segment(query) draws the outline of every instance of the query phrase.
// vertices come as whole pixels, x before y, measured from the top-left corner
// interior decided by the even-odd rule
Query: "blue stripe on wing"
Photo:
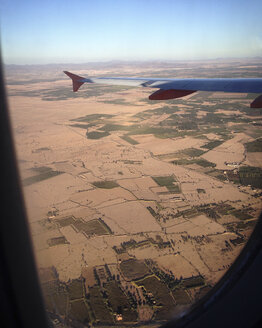
[[[93,82],[100,83],[121,84],[125,85],[129,84],[128,81],[133,82],[137,82],[141,86],[145,87],[158,88],[165,90],[171,89],[182,90],[212,91],[227,92],[252,93],[262,93],[262,78],[240,78],[236,79],[232,78],[208,79],[175,79],[153,78],[112,77],[101,77],[93,80]]]

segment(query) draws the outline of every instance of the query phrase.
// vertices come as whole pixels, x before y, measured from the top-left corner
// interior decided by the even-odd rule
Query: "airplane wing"
[[[262,93],[262,78],[204,78],[200,79],[194,78],[177,79],[163,78],[144,78],[122,77],[107,77],[85,78],[66,71],[63,72],[72,79],[73,87],[73,91],[76,92],[83,83],[94,83],[114,85],[138,86],[143,87],[155,88],[159,89],[149,96],[149,100],[165,100],[183,97],[198,91],[222,92],[241,93]],[[259,95],[250,105],[251,108],[262,108],[262,95]]]

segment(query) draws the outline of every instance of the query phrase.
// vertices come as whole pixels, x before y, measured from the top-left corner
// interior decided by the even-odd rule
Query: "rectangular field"
[[[108,308],[100,292],[100,288],[96,286],[89,289],[89,298],[90,304],[92,309],[97,323],[102,323],[113,324],[114,322],[113,317]]]
[[[136,321],[137,316],[135,311],[132,309],[130,304],[126,296],[119,287],[117,282],[115,281],[111,281],[107,283],[105,287],[108,295],[108,299],[114,313],[118,313],[122,314],[123,318],[123,321],[127,322],[131,322]]]
[[[85,301],[81,299],[82,300],[78,300],[71,302],[70,301],[70,306],[69,315],[70,317],[81,322],[85,324],[88,324],[90,321],[89,313]]]
[[[73,224],[73,226],[79,231],[83,232],[88,235],[100,235],[111,234],[111,231],[109,227],[100,219],[96,219],[86,222],[80,219],[77,219]]]
[[[120,264],[120,268],[123,274],[127,280],[133,280],[141,278],[149,274],[150,272],[148,268],[143,261],[141,261],[134,259],[129,259],[129,260],[121,262]]]
[[[142,280],[136,282],[137,285],[142,287],[143,286],[147,293],[151,293],[153,296],[156,302],[157,310],[155,314],[155,319],[158,320],[165,320],[171,317],[175,306],[174,301],[170,294],[169,290],[165,284],[160,281],[154,276],[150,276],[150,277],[145,278]]]

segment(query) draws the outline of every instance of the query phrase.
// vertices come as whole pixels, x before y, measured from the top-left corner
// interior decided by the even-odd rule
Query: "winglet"
[[[80,81],[85,79],[84,78],[80,76],[73,74],[67,71],[64,71],[65,74],[72,79],[73,89],[74,92],[78,91],[78,90],[81,86],[81,85],[85,83],[86,82],[82,82]]]

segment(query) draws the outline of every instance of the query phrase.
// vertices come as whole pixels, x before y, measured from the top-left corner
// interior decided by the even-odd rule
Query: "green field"
[[[139,142],[138,142],[130,137],[130,136],[126,134],[126,135],[121,136],[122,139],[133,145],[139,144]]]
[[[115,281],[110,281],[105,285],[105,289],[108,297],[108,301],[114,313],[118,313],[122,314],[123,318],[123,321],[128,322],[132,322],[137,320],[137,316],[136,312],[132,309],[127,297],[119,287],[118,283]]]
[[[176,302],[176,304],[182,305],[186,304],[190,304],[191,302],[191,300],[188,294],[185,290],[181,288],[177,288],[172,291],[173,296]]]
[[[121,160],[125,163],[123,164],[130,164],[141,165],[142,163],[142,161],[136,160]]]
[[[108,132],[101,132],[97,131],[93,131],[91,132],[86,132],[86,137],[89,139],[100,139],[110,135]]]
[[[70,124],[71,127],[81,128],[86,130],[91,127],[95,126],[95,125],[91,123],[87,124],[80,123],[76,123],[74,124]]]
[[[258,167],[245,166],[241,166],[239,170],[239,175],[240,183],[243,185],[249,185],[255,188],[259,188],[262,189],[262,169]]]
[[[91,321],[90,320],[89,314],[86,302],[82,299],[78,300],[76,300],[72,302],[70,302],[69,312],[69,316],[73,319],[81,322],[85,324],[87,324]]]
[[[154,109],[150,109],[148,110],[142,111],[134,115],[134,117],[137,117],[142,119],[146,119],[154,114],[154,115],[171,114],[171,115],[177,111],[179,110],[174,106],[164,106],[159,108]],[[140,99],[143,101],[147,101],[147,99]],[[152,101],[149,101],[150,104],[152,104]]]
[[[220,214],[223,215],[227,215],[231,213],[229,212],[235,208],[230,205],[231,204],[224,203],[220,204],[219,203],[216,207],[216,211]]]
[[[103,126],[104,127],[102,127],[98,129],[106,132],[119,131],[130,131],[130,126],[121,125],[112,123],[108,123]]]
[[[47,147],[46,147],[42,147],[34,150],[32,150],[32,153],[41,153],[43,151],[48,151],[52,149]]]
[[[110,189],[115,188],[120,186],[114,181],[97,181],[92,183],[95,187],[105,189]]]
[[[62,244],[67,244],[69,243],[64,236],[60,236],[62,237],[56,237],[48,239],[47,242],[50,247],[53,246],[59,245]]]
[[[172,175],[170,176],[164,176],[152,177],[153,180],[160,186],[171,186],[175,181],[176,183],[176,180],[174,176]]]
[[[172,310],[173,312],[175,306],[174,301],[170,294],[170,292],[166,285],[160,281],[154,276],[150,276],[136,282],[137,285],[142,287],[143,286],[147,293],[152,293],[153,296],[156,302],[156,306],[158,307],[155,314],[155,320],[166,320],[172,316]]]
[[[204,151],[199,149],[193,148],[187,148],[182,150],[181,150],[177,152],[176,153],[176,154],[181,156],[182,157],[198,157],[204,154],[206,152]]]
[[[134,259],[130,259],[120,263],[120,269],[123,274],[127,280],[135,280],[143,277],[149,274],[150,272],[148,268],[143,261],[138,260]]]
[[[135,123],[131,125],[122,125],[118,124],[112,120],[113,115],[99,114],[92,114],[72,120],[78,123],[73,125],[76,127],[87,129],[86,137],[90,139],[99,139],[107,136],[114,131],[125,131],[127,132],[122,138],[133,145],[138,144],[135,140],[131,138],[132,135],[153,134],[155,137],[164,139],[176,137],[191,136],[199,137],[204,134],[212,132],[218,134],[223,140],[210,141],[206,143],[205,148],[212,149],[220,144],[225,140],[229,138],[230,130],[220,125],[236,119],[235,115],[232,116],[214,113],[216,105],[205,108],[195,108],[196,104],[187,103],[187,106],[192,105],[191,109],[186,108],[186,113],[178,114],[179,110],[172,101],[170,105],[150,110],[143,111],[134,115],[136,119],[146,120],[153,115],[159,115],[168,114],[168,117],[156,124],[150,125]],[[182,157],[197,157],[204,153],[204,151],[198,149],[190,148],[176,154]],[[196,124],[196,109],[201,109],[206,111],[207,115],[198,119]],[[88,132],[88,128],[92,125],[95,126],[98,124],[104,124],[99,130]],[[123,102],[123,99],[116,99],[112,101],[102,101],[105,102],[127,105],[128,103]],[[90,123],[85,125],[85,122]]]
[[[245,145],[247,152],[262,152],[262,138],[260,138],[258,139],[253,141],[245,144]]]
[[[76,219],[73,225],[77,230],[83,232],[88,235],[102,235],[111,234],[112,232],[111,230],[105,223],[102,219],[96,219],[88,221],[84,221],[80,219]]]
[[[197,287],[205,285],[205,281],[203,277],[201,276],[195,276],[197,277],[193,277],[191,278],[185,279],[182,281],[182,285],[183,287],[188,289]]]
[[[120,98],[117,99],[111,100],[100,100],[98,101],[106,104],[113,104],[127,106],[139,106],[133,103],[128,102],[124,99]]]
[[[84,290],[83,283],[81,279],[73,279],[70,283],[69,281],[68,287],[69,299],[72,300],[83,298],[84,294]]]
[[[61,315],[65,315],[67,314],[68,304],[69,300],[68,293],[64,285],[60,285],[58,284],[60,283],[57,282],[53,283],[46,283],[42,284],[43,295],[45,302],[45,306],[48,311],[55,313],[57,313],[57,312]]]
[[[114,117],[114,115],[106,114],[88,114],[88,115],[74,119],[70,120],[73,121],[80,122],[99,123],[97,122],[102,123],[105,119],[109,119],[113,117]]]
[[[190,159],[192,160],[186,159],[177,159],[170,162],[176,165],[187,165],[196,164],[202,167],[214,167],[217,165],[209,161],[202,158],[197,158],[193,159]]]
[[[129,131],[128,135],[138,135],[149,134],[153,134],[156,136],[154,137],[165,138],[169,138],[177,135],[177,131],[171,128],[166,128],[157,126],[137,125],[133,124],[135,125],[129,126]]]
[[[207,286],[201,287],[199,291],[197,292],[196,296],[196,300],[198,300],[204,297],[208,292],[212,290],[212,287],[208,285]]]
[[[160,186],[165,186],[171,194],[172,193],[179,193],[181,192],[178,184],[174,184],[176,181],[175,177],[173,175],[171,176],[166,176],[152,177],[153,180]]]
[[[57,221],[61,227],[63,227],[73,224],[75,222],[75,218],[73,216],[69,216],[67,217],[61,218],[57,220]]]
[[[207,172],[206,173],[206,174],[216,178],[222,181],[226,181],[227,179],[227,178],[223,172],[224,172],[223,170],[213,169]]]
[[[244,230],[252,227],[252,228],[256,225],[257,221],[255,218],[254,220],[250,220],[238,222],[236,226],[237,230]]]
[[[224,141],[218,140],[213,140],[215,141],[211,141],[207,143],[200,147],[202,148],[206,148],[210,150],[213,149],[218,146],[222,144]]]
[[[94,316],[97,323],[104,323],[113,324],[114,322],[113,317],[109,310],[107,305],[106,304],[106,299],[103,298],[100,292],[100,288],[97,286],[93,286],[95,287],[89,288],[89,299],[90,305],[93,311]]]
[[[22,182],[24,186],[28,186],[41,181],[54,177],[63,173],[65,172],[60,171],[54,171],[52,168],[48,167],[40,167],[36,168],[32,168],[31,170],[37,173],[37,174],[31,177],[25,178]]]
[[[230,211],[230,214],[235,216],[237,218],[241,220],[248,220],[252,218],[254,218],[244,210],[239,210],[235,209],[235,210]]]

